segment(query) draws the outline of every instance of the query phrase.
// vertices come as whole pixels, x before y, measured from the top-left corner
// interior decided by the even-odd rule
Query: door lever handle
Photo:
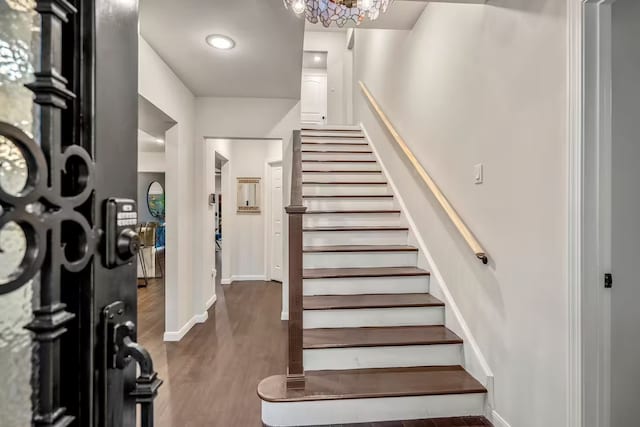
[[[104,356],[102,364],[102,377],[103,399],[107,397],[107,372],[111,369],[123,370],[134,360],[140,368],[140,374],[137,378],[135,388],[129,393],[141,407],[141,427],[154,427],[153,402],[163,381],[158,376],[153,366],[153,362],[150,354],[143,346],[136,342],[136,330],[134,322],[125,320],[125,304],[121,300],[111,304],[103,309],[103,332],[105,339]],[[102,404],[103,409],[102,413],[103,425],[106,425],[106,413],[107,403],[105,399]]]
[[[157,395],[159,387],[164,383],[157,375],[153,368],[153,361],[148,351],[142,346],[133,340],[135,333],[135,326],[133,322],[127,320],[127,322],[116,325],[114,332],[116,340],[115,344],[117,349],[115,360],[117,368],[124,369],[132,360],[136,361],[140,368],[140,374],[136,380],[136,388],[130,393],[141,407],[141,427],[153,427],[154,422],[153,417],[153,401]]]

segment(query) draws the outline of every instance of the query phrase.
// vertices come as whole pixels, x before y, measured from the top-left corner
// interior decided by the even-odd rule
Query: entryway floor
[[[195,325],[179,343],[163,343],[164,321],[164,284],[162,279],[153,279],[147,288],[141,288],[138,293],[139,325],[138,341],[149,350],[153,358],[155,368],[164,382],[155,401],[155,427],[162,427],[242,427],[261,426],[261,404],[256,392],[258,382],[268,376],[286,372],[286,322],[280,321],[281,301],[281,285],[274,282],[237,282],[232,285],[216,285],[218,301],[208,311],[209,318],[205,323]]]
[[[155,401],[155,427],[262,427],[260,400],[256,393],[258,383],[264,378],[286,372],[287,331],[285,322],[280,321],[281,285],[275,282],[237,282],[232,285],[216,285],[217,303],[208,310],[209,319],[205,323],[195,325],[179,344],[163,342],[165,292],[163,279],[150,279],[148,287],[138,289],[138,340],[152,355],[155,369],[164,382]],[[490,425],[485,419],[478,417],[457,418],[343,425],[338,427],[478,427]]]

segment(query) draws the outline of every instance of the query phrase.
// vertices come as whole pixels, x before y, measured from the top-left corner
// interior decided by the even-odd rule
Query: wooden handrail
[[[385,126],[388,131],[412,164],[415,169],[441,206],[478,259],[484,264],[488,264],[488,258],[486,252],[437,185],[417,159],[404,140],[399,134],[364,83],[359,81],[360,88]]]
[[[305,385],[303,361],[303,316],[302,311],[303,289],[303,216],[307,209],[303,204],[302,189],[302,169],[301,132],[297,129],[293,134],[292,149],[291,196],[290,205],[285,208],[288,214],[289,232],[289,310],[288,333],[288,355],[287,388],[292,389],[303,389]]]

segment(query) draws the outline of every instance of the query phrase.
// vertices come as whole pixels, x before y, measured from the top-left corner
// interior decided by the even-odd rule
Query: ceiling
[[[390,5],[386,13],[381,13],[378,19],[374,21],[366,20],[358,26],[352,25],[351,27],[362,29],[385,29],[408,30],[412,29],[425,8],[427,4],[427,0],[395,0]],[[347,25],[343,28],[335,27],[325,28],[321,23],[313,24],[307,22],[305,26],[305,31],[346,31]]]
[[[282,0],[140,0],[140,30],[142,35],[192,92],[197,96],[289,98],[299,99],[304,22],[284,7]],[[205,37],[213,33],[228,35],[236,41],[236,48],[226,51],[215,49],[205,43]]]

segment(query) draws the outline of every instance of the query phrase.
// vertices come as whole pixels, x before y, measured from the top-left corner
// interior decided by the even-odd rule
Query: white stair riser
[[[401,217],[399,213],[373,213],[357,214],[309,214],[304,216],[303,222],[305,227],[322,226],[397,226],[404,225]]]
[[[469,394],[435,395],[358,399],[345,399],[299,402],[286,402],[278,403],[262,401],[262,422],[268,426],[278,426],[329,425],[337,424],[420,419],[484,415],[484,409],[486,397],[485,393]]]
[[[322,246],[345,245],[400,245],[407,244],[408,234],[407,230],[391,231],[325,231],[303,232],[303,238],[304,246]]]
[[[394,267],[417,266],[417,252],[323,252],[313,253],[305,253],[303,257],[304,263],[304,268],[347,268],[351,267],[358,268],[387,267]]]
[[[429,292],[429,276],[409,276],[405,277],[382,277],[348,278],[312,279],[303,279],[303,292],[305,296],[318,295],[350,295],[373,294],[393,294],[416,293],[425,293]]]
[[[347,151],[371,151],[371,147],[365,143],[355,143],[350,144],[346,143],[340,143],[336,144],[331,141],[331,143],[325,144],[315,142],[313,143],[302,143],[302,150],[314,150]]]
[[[346,138],[361,137],[365,136],[360,132],[346,131],[322,131],[320,130],[314,131],[308,130],[310,131],[302,131],[301,136],[303,139],[308,138],[315,137],[319,137],[326,138],[324,137],[337,138]]]
[[[302,155],[302,160],[359,160],[375,160],[374,154],[370,153],[313,153],[303,152]]]
[[[306,132],[315,131],[360,131],[361,127],[358,125],[345,124],[333,125],[319,125],[305,124],[303,127],[302,133]]]
[[[304,310],[303,315],[303,324],[305,329],[326,328],[361,327],[380,327],[444,325],[444,306],[435,307],[410,307],[388,308],[346,309],[316,310]]]
[[[331,137],[330,138],[320,137],[316,137],[310,136],[308,137],[302,137],[302,144],[307,144],[304,146],[309,146],[312,142],[314,146],[315,145],[324,145],[327,143],[332,143],[329,145],[334,146],[342,145],[351,146],[355,145],[362,146],[369,146],[368,141],[364,138]]]
[[[303,162],[303,170],[363,170],[381,170],[377,162]]]
[[[303,181],[326,182],[386,182],[385,176],[381,173],[347,173],[343,174],[337,173],[303,173]]]
[[[397,209],[396,203],[394,198],[388,198],[307,198],[304,201],[304,205],[308,207],[308,210],[380,210]]]
[[[346,184],[342,185],[328,184],[303,184],[303,194],[306,195],[382,195],[391,194],[391,191],[388,185],[374,184]]]
[[[409,346],[365,347],[318,349],[304,349],[303,354],[303,361],[305,370],[341,370],[375,368],[413,367],[428,366],[439,366],[460,365],[464,363],[462,344],[443,344],[441,345],[413,345]]]

